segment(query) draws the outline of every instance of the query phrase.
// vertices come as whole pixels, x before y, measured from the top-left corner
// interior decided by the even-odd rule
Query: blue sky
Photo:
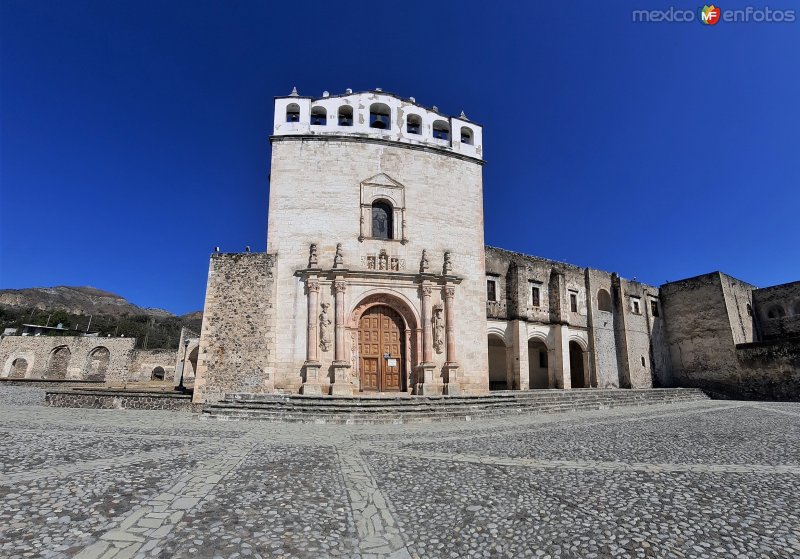
[[[486,244],[620,273],[655,285],[718,269],[762,287],[800,279],[800,193],[800,23],[632,23],[632,9],[697,8],[700,4],[643,0],[499,3],[477,2],[329,3],[207,2],[60,2],[0,1],[0,288],[86,284],[119,293],[135,303],[182,313],[202,308],[209,254],[217,244],[225,251],[265,248],[272,99],[296,87],[305,95],[380,87],[456,115],[461,111],[485,126],[485,234]],[[800,5],[787,0],[767,3],[770,8],[800,9]],[[766,5],[739,1],[722,10]]]

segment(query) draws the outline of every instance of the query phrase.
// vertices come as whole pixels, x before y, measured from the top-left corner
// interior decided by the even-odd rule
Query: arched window
[[[438,120],[433,123],[433,136],[435,139],[446,140],[450,140],[450,128],[447,122],[440,120]]]
[[[393,239],[393,211],[391,205],[383,201],[377,201],[372,204],[372,237],[378,239]]]
[[[28,362],[25,358],[19,357],[14,360],[11,366],[11,370],[8,378],[25,378],[27,374],[28,366],[29,366]]]
[[[391,128],[391,111],[387,104],[380,103],[375,103],[370,106],[370,128],[383,129],[387,130]]]
[[[163,367],[157,365],[152,371],[151,376],[151,380],[156,381],[163,381],[165,378],[165,371]]]
[[[327,112],[324,107],[316,106],[311,109],[311,125],[327,125]]]
[[[422,124],[422,120],[420,116],[414,114],[410,114],[407,118],[407,133],[412,134],[421,134]]]
[[[598,309],[601,311],[612,312],[612,304],[611,297],[608,291],[604,289],[600,289],[597,295],[598,305]]]
[[[353,126],[353,107],[346,105],[342,105],[344,106],[339,107],[338,114],[338,126]]]
[[[785,312],[782,307],[778,305],[774,305],[769,309],[767,314],[768,318],[773,319],[781,318],[785,317]]]
[[[298,104],[292,103],[287,106],[286,111],[286,122],[288,123],[299,122],[300,118],[300,108]]]
[[[460,132],[461,138],[461,143],[467,144],[469,145],[473,145],[473,133],[471,129],[467,127],[462,127]]]

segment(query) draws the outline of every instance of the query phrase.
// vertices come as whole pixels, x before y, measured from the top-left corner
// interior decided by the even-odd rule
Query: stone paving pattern
[[[0,557],[112,559],[155,557],[235,558],[240,557],[354,558],[567,557],[800,557],[800,404],[703,401],[676,405],[427,424],[355,426],[209,421],[185,412],[130,410],[94,410],[44,407],[41,389],[0,387]]]

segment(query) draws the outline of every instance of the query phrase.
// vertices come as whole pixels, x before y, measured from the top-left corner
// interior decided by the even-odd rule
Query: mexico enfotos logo
[[[719,7],[712,4],[702,6],[696,11],[672,7],[662,10],[632,10],[632,21],[636,23],[686,23],[699,22],[706,26],[713,26],[721,21],[729,23],[794,23],[796,19],[796,11],[792,9],[780,10],[773,9],[767,6],[758,8],[750,6],[744,8],[723,10]]]

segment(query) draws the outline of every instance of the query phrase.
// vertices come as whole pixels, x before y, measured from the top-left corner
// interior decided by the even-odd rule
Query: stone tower
[[[395,95],[377,90],[316,98],[292,95],[275,99],[266,255],[212,256],[204,333],[209,374],[199,365],[199,399],[216,399],[224,392],[277,390],[294,393],[348,395],[375,392],[411,392],[421,394],[477,393],[487,391],[488,372],[482,182],[482,128],[465,117],[451,117]],[[248,296],[235,298],[240,317],[249,317],[246,345],[235,339],[238,317],[216,317],[214,307],[235,301],[223,278],[242,284],[240,273],[255,278],[245,286]],[[258,298],[264,308],[241,309],[243,301]]]

